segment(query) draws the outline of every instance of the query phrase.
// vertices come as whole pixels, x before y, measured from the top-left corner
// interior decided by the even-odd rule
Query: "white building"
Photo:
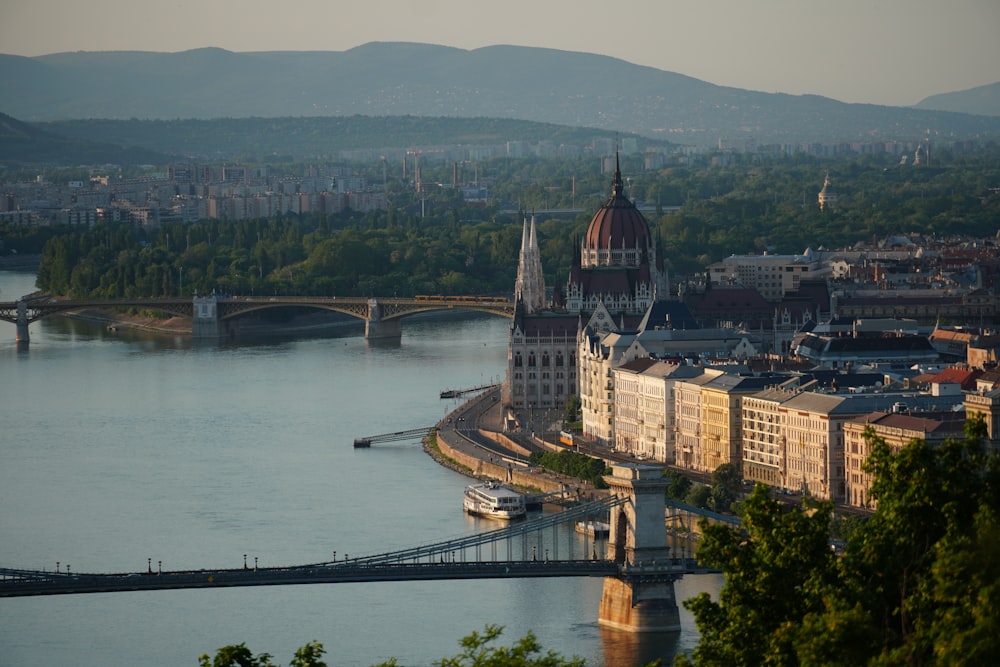
[[[704,374],[704,368],[654,359],[646,357],[630,362],[614,370],[614,450],[629,454],[640,460],[648,459],[670,464],[675,463],[675,440],[676,436],[674,387],[678,380],[691,378]]]
[[[824,277],[828,270],[812,257],[811,251],[807,249],[803,255],[732,255],[707,267],[708,279],[715,285],[736,285],[756,289],[765,300],[772,302],[780,302],[786,293],[797,291],[802,281],[819,277]]]

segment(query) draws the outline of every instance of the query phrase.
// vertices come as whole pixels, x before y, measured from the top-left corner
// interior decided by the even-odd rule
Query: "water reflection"
[[[603,649],[604,665],[632,666],[637,667],[647,664],[657,659],[668,659],[677,653],[680,643],[681,632],[666,632],[632,633],[601,626],[600,632]]]

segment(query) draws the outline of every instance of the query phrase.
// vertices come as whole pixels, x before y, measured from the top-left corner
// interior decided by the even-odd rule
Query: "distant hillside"
[[[167,162],[170,158],[161,153],[141,148],[125,146],[79,138],[72,138],[36,127],[0,113],[0,165],[8,166],[29,164],[34,165],[65,165],[88,164],[141,164],[148,163],[155,164]]]
[[[583,146],[590,144],[595,137],[603,135],[611,139],[622,135],[608,131],[569,127],[509,119],[479,118],[330,116],[325,117],[239,118],[203,120],[108,120],[102,119],[59,121],[34,124],[47,132],[77,139],[143,147],[160,153],[200,159],[289,162],[336,158],[344,151],[367,149],[412,149],[445,145],[492,146],[511,141],[537,142],[544,139],[557,145],[564,144]]]
[[[678,74],[597,55],[528,47],[494,46],[471,50],[412,43],[372,43],[342,52],[275,52],[237,53],[211,48],[175,53],[125,52],[73,52],[30,58],[0,54],[0,89],[4,90],[3,112],[30,121],[94,118],[129,119],[204,119],[230,117],[409,116],[517,119],[638,134],[685,144],[714,145],[720,140],[741,147],[749,143],[863,141],[924,137],[928,131],[943,138],[1000,134],[1000,119],[921,109],[848,104],[821,97],[763,93],[718,86]]]
[[[1000,116],[1000,82],[966,90],[934,95],[926,98],[917,104],[915,108],[943,111],[951,111],[989,116]]]

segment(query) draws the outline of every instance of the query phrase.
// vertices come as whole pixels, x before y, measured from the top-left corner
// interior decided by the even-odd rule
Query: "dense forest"
[[[464,203],[459,189],[443,186],[419,197],[401,180],[386,182],[391,210],[368,213],[309,214],[240,221],[206,220],[191,224],[167,223],[148,230],[106,223],[86,230],[0,226],[4,251],[42,252],[38,286],[55,294],[78,297],[155,296],[200,293],[337,295],[508,294],[513,288],[524,217],[539,209],[576,208],[575,216],[538,216],[538,232],[547,285],[562,287],[590,218],[610,192],[611,176],[592,160],[503,159],[484,162],[476,167],[491,191],[486,205]],[[641,205],[672,276],[689,275],[728,255],[759,252],[800,253],[808,247],[838,248],[895,234],[994,236],[1000,219],[1000,148],[992,146],[971,154],[938,150],[933,165],[903,166],[892,156],[870,156],[824,160],[802,157],[764,159],[759,156],[731,156],[725,167],[706,161],[643,171],[639,156],[621,158],[629,195]],[[827,173],[840,197],[835,210],[820,211],[815,198]],[[427,165],[424,182],[450,182],[451,165]],[[368,166],[375,183],[381,181],[380,164]]]

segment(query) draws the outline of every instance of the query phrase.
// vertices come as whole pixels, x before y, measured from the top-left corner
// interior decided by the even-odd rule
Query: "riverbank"
[[[530,493],[564,493],[566,497],[589,500],[606,496],[608,490],[596,489],[588,482],[556,473],[539,467],[521,464],[513,465],[488,451],[469,442],[449,426],[458,422],[458,415],[467,414],[473,404],[489,400],[489,406],[483,410],[476,421],[479,434],[508,450],[520,452],[526,461],[529,453],[502,432],[503,408],[499,400],[493,401],[488,398],[496,392],[487,392],[454,409],[445,420],[438,424],[438,429],[423,440],[423,450],[438,463],[470,478],[501,480]]]
[[[161,319],[138,315],[126,315],[97,310],[82,310],[80,311],[67,311],[66,316],[81,320],[102,323],[108,330],[127,329],[132,329],[171,335],[191,335],[191,318],[173,317],[166,319]]]

